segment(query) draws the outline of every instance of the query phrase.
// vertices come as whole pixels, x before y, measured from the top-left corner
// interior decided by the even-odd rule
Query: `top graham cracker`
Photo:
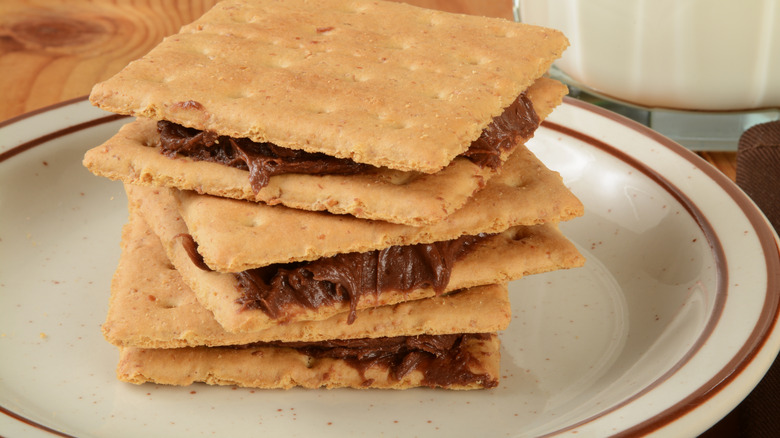
[[[392,2],[357,0],[226,0],[106,81],[95,86],[89,100],[107,111],[170,121],[198,129],[325,154],[404,171],[436,172],[469,147],[491,120],[547,70],[569,43],[559,31],[499,19],[447,13]]]

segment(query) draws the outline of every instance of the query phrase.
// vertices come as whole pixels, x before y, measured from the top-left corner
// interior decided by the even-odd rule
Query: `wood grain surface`
[[[34,1],[2,0],[0,6],[0,86],[4,103],[0,108],[0,120],[68,99],[88,94],[93,84],[112,76],[132,60],[141,57],[166,36],[176,32],[182,25],[194,20],[212,6],[216,0],[93,1],[43,0]]]

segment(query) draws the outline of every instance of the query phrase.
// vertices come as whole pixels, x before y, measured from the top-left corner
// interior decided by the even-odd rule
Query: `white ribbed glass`
[[[572,44],[555,66],[584,89],[645,107],[672,108],[691,110],[723,110],[730,111],[780,107],[780,0],[515,0],[516,12],[523,22],[555,28],[564,32]]]

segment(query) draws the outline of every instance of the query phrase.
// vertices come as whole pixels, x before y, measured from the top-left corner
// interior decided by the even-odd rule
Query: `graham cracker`
[[[428,381],[420,370],[414,370],[399,379],[395,379],[387,367],[377,364],[370,366],[362,373],[343,359],[317,358],[289,348],[268,346],[240,348],[222,347],[190,347],[171,349],[120,348],[120,359],[117,371],[118,380],[138,384],[149,382],[159,384],[185,386],[198,382],[203,382],[208,384],[271,389],[276,388],[288,389],[293,387],[316,388],[336,388],[340,387],[361,388],[402,389],[423,386],[440,386]],[[469,356],[466,369],[472,373],[484,376],[476,383],[444,385],[446,389],[477,389],[496,385],[499,379],[500,342],[497,335],[491,334],[485,339],[468,338],[462,350]]]
[[[351,324],[347,324],[347,313],[342,313],[322,321],[303,321],[273,326],[261,331],[237,334],[224,330],[211,313],[200,304],[177,270],[172,266],[159,239],[138,214],[132,214],[129,221],[123,228],[120,260],[112,281],[108,314],[102,327],[105,338],[114,345],[124,347],[169,348],[237,345],[273,341],[321,341],[331,339],[345,339],[461,333],[484,333],[502,330],[508,326],[511,312],[506,284],[497,284],[472,288],[441,296],[358,311],[356,320]]]
[[[348,214],[361,218],[418,226],[438,222],[459,208],[497,172],[487,167],[482,167],[463,157],[455,158],[447,167],[436,173],[406,172],[382,168],[354,175],[318,175],[292,174],[272,176],[268,185],[255,193],[250,184],[248,171],[210,162],[197,161],[183,156],[172,159],[159,153],[159,137],[154,119],[139,119],[122,127],[119,132],[105,143],[88,151],[85,155],[83,163],[94,174],[127,183],[190,190],[221,197],[284,205],[292,208],[310,210],[324,210],[337,214]],[[561,101],[567,89],[563,84],[548,78],[539,78],[526,92],[542,121]],[[517,144],[523,144],[528,138],[517,139]],[[504,153],[507,157],[514,148]]]
[[[455,14],[423,9],[401,3],[367,0],[325,0],[314,2],[303,0],[226,0],[106,81],[95,86],[89,100],[107,111],[159,120],[164,119],[189,127],[343,158],[404,171],[439,172],[468,147],[496,115],[545,72],[569,43],[559,31],[500,19]]]
[[[302,307],[287,308],[284,317],[273,319],[258,309],[245,309],[237,302],[241,297],[236,277],[229,273],[203,270],[194,264],[181,241],[181,236],[190,232],[186,224],[178,214],[177,203],[171,189],[159,189],[136,186],[125,186],[132,209],[136,208],[162,242],[169,259],[189,287],[194,291],[199,302],[213,313],[215,318],[226,331],[233,332],[247,332],[263,330],[271,326],[294,321],[321,320],[350,310],[350,302],[342,302],[313,309]],[[581,266],[584,260],[573,244],[560,233],[555,222],[533,226],[517,226],[487,238],[478,244],[454,263],[445,293],[465,288],[488,284],[503,283],[536,273]],[[357,310],[432,297],[437,295],[432,288],[422,288],[409,291],[386,291],[379,295],[363,295],[357,302]],[[286,240],[285,232],[272,232],[278,242]],[[264,251],[264,247],[256,247],[257,251]]]
[[[346,252],[363,252],[395,245],[404,245],[449,240],[465,234],[493,233],[503,231],[512,226],[564,221],[582,215],[584,210],[580,201],[563,183],[559,174],[548,169],[525,147],[521,146],[507,160],[500,175],[494,177],[461,208],[435,224],[420,227],[359,219],[348,215],[332,215],[197,194],[193,192],[163,189],[157,191],[171,193],[178,202],[177,206],[207,265],[220,272],[237,272],[276,263],[316,259]]]

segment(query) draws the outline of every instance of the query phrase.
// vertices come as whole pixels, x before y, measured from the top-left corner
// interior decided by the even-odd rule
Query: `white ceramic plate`
[[[0,124],[0,435],[97,437],[168,436],[517,436],[557,435],[578,432],[580,436],[626,435],[640,433],[692,436],[704,431],[735,407],[765,373],[780,347],[775,321],[780,294],[780,266],[777,239],[763,217],[736,186],[691,153],[650,131],[595,107],[567,99],[528,145],[552,168],[558,171],[587,207],[586,215],[562,226],[589,260],[585,268],[530,277],[511,284],[514,320],[502,337],[502,383],[495,390],[462,392],[419,389],[404,391],[312,390],[264,391],[200,385],[186,388],[123,384],[115,380],[116,350],[103,340],[99,327],[106,313],[110,280],[118,258],[120,229],[127,215],[122,185],[91,175],[80,164],[83,153],[112,135],[124,121],[95,109],[81,98]]]

